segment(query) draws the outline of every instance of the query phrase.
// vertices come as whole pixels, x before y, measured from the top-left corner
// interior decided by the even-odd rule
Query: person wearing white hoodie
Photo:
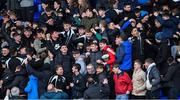
[[[160,86],[161,88],[160,81],[160,74],[157,68],[156,69],[156,65],[153,59],[151,58],[149,58],[145,60],[145,62],[144,66],[147,70],[146,71],[146,80],[147,78],[146,83],[146,90],[147,88],[146,97],[148,99],[159,99],[160,97]]]

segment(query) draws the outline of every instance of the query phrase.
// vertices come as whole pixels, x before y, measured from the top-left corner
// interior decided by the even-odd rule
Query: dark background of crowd
[[[179,13],[180,9],[179,0],[0,0],[0,48],[1,52],[0,57],[0,99],[6,98],[33,99],[41,98],[42,99],[65,99],[69,98],[78,99],[129,99],[157,99],[162,98],[177,99],[180,94],[180,70],[180,32]],[[140,91],[136,90],[138,86],[138,82],[142,83]],[[142,72],[139,72],[142,79],[137,79],[137,70]]]

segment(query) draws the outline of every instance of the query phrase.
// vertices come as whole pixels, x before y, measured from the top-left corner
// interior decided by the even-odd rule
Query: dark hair
[[[56,64],[55,67],[56,71],[57,70],[60,68],[64,69],[63,68],[63,66],[59,64]]]
[[[152,58],[148,58],[144,61],[148,63],[150,64],[155,62],[154,61]]]
[[[119,68],[119,64],[117,63],[115,63],[113,67],[114,68]]]
[[[78,25],[78,29],[86,29],[84,25],[80,25],[79,27]]]
[[[74,66],[72,67],[75,67],[79,72],[81,68],[81,65],[77,63],[76,63],[72,65]]]
[[[120,38],[124,41],[126,41],[128,38],[126,34],[122,33],[122,34],[116,36],[116,38]]]
[[[107,40],[106,39],[102,39],[99,43],[107,44]]]
[[[75,50],[71,52],[74,54],[79,54],[81,52],[79,50]]]
[[[55,2],[60,5],[61,5],[61,0],[56,0],[53,2]]]
[[[97,64],[97,67],[96,68],[104,69],[104,65],[102,64]]]
[[[171,56],[167,59],[167,63],[171,63],[175,60],[173,56]]]

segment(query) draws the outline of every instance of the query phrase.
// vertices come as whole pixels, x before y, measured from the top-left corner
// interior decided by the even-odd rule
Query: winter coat
[[[58,64],[62,65],[64,70],[64,72],[65,74],[73,72],[71,71],[73,62],[73,58],[70,54],[64,55],[62,53],[58,52],[59,53],[55,56],[55,60],[54,61],[55,65]]]
[[[96,52],[91,52],[90,55],[90,64],[92,64],[96,69],[97,65],[96,61],[99,59],[101,59],[102,55],[102,53],[98,51]]]
[[[180,71],[180,64],[176,63],[171,65],[169,66],[171,67],[169,67],[167,72],[163,78],[162,77],[163,84],[164,82],[163,86],[166,87],[173,87],[177,89],[178,90],[180,90],[180,84],[179,86],[180,80],[180,73],[179,75]]]
[[[122,72],[119,74],[115,74],[114,76],[115,88],[115,92],[117,95],[122,94],[126,94],[127,91],[132,91],[132,84],[131,80],[129,76],[126,72]]]
[[[119,66],[121,70],[130,70],[132,67],[132,45],[128,40],[126,41],[125,41],[121,44],[120,45],[116,50],[116,58],[118,59],[115,61],[121,65]]]
[[[115,63],[115,55],[111,52],[107,51],[107,49],[109,49],[113,51],[112,48],[108,47],[110,46],[105,46],[102,51],[103,56],[104,54],[108,54],[109,56],[108,60],[106,62],[110,67],[110,71],[112,71],[113,64]]]
[[[73,77],[73,82],[74,86],[72,88],[72,95],[74,99],[82,98],[83,96],[83,95],[85,88],[85,82],[84,77],[80,74],[78,75]]]
[[[7,0],[6,6],[7,4],[7,9],[10,10],[20,9],[20,4],[19,0]]]
[[[38,99],[39,98],[38,95],[39,97],[38,92],[38,78],[33,75],[30,75],[29,77],[29,81],[27,86],[26,86],[24,90],[27,94],[28,92],[28,100],[33,99]]]
[[[104,97],[102,93],[101,89],[98,83],[93,84],[89,85],[87,90],[85,90],[84,95],[84,99],[107,99],[105,98]],[[95,93],[95,91],[96,91],[96,92]]]
[[[147,75],[147,77],[146,77],[147,80],[146,82],[149,81],[152,86],[151,91],[153,92],[154,91],[160,88],[162,86],[160,85],[160,74],[157,68],[156,68],[156,65],[153,65],[149,73],[149,75]],[[146,73],[148,74],[148,68]],[[149,80],[148,80],[149,79]]]
[[[26,73],[25,72],[21,70],[20,72],[15,72],[14,76],[14,80],[11,82],[12,83],[7,86],[5,87],[9,89],[10,89],[15,86],[19,88],[20,89],[20,93],[24,93],[24,89],[26,86],[28,81],[25,75]]]
[[[81,55],[75,62],[75,63],[80,64],[81,67],[80,72],[82,75],[85,75],[87,71],[86,69],[86,65],[83,57]]]
[[[68,99],[68,97],[67,93],[66,93],[62,91],[57,91],[59,92],[47,92],[43,94],[40,98],[41,99]]]

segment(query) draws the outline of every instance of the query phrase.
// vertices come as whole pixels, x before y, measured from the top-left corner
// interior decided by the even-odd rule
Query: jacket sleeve
[[[10,85],[9,84],[6,88],[10,89],[11,88],[14,86],[17,86],[19,84],[20,80],[21,77],[15,77],[15,78]]]
[[[28,93],[31,92],[32,88],[31,83],[29,81],[27,85],[24,90],[24,91]]]
[[[132,88],[132,83],[131,79],[127,73],[126,74],[126,80],[128,85],[128,89],[126,90],[131,91],[132,91],[133,87]]]
[[[126,21],[123,25],[121,29],[124,30],[132,23],[128,20],[129,21]]]
[[[157,68],[155,66],[152,71],[151,70],[153,77],[151,84],[153,86],[154,86],[160,83],[160,74]]]
[[[161,24],[166,27],[171,27],[175,25],[173,25],[174,23],[173,22],[168,20],[168,21],[163,20],[161,16],[158,16],[156,17],[157,19],[160,23]]]
[[[117,60],[116,58],[116,63],[120,64],[121,63],[123,58],[125,54],[125,51],[123,47],[120,47],[117,52],[116,56]]]
[[[170,81],[170,80],[173,76],[174,73],[176,69],[172,67],[176,67],[175,66],[171,66],[168,70],[168,71],[162,79],[162,81]]]
[[[83,92],[85,88],[85,81],[83,77],[80,77],[79,80],[79,82],[78,86],[74,86],[73,88],[78,91],[82,91]]]
[[[166,62],[166,58],[168,53],[167,54],[168,50],[167,52],[168,48],[168,46],[164,44],[163,45],[161,49],[161,57],[159,57],[159,60],[158,58],[156,64],[158,65],[163,63]]]
[[[37,71],[34,69],[29,65],[25,66],[27,67],[29,73],[34,75],[35,76],[39,78],[39,79],[44,77],[44,73],[42,72]]]
[[[51,41],[49,40],[47,40],[46,43],[48,50],[55,56],[56,55],[56,51],[53,46]]]

